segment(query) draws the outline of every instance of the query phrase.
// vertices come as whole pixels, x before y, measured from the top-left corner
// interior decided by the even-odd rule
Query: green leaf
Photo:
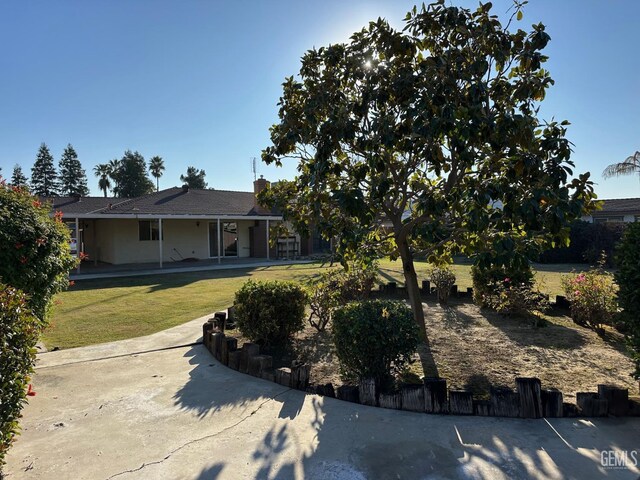
[[[520,9],[517,13],[517,19],[518,21],[522,20],[523,16],[523,13]]]

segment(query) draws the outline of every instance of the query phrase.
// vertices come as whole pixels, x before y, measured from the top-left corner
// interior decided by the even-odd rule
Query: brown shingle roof
[[[54,210],[62,211],[64,215],[83,214],[96,214],[96,216],[104,216],[116,214],[177,215],[230,215],[235,216],[276,215],[278,214],[255,206],[255,197],[253,192],[245,192],[218,190],[190,189],[174,187],[168,189],[134,198],[127,199],[119,198],[84,197],[79,200],[77,197],[60,197],[43,199],[52,203]]]
[[[603,204],[601,210],[594,212],[594,216],[599,216],[614,213],[625,214],[623,213],[632,214],[640,214],[640,198],[628,198],[624,199],[608,199],[602,200]]]
[[[64,214],[86,214],[95,212],[107,208],[110,204],[114,205],[129,200],[125,198],[101,197],[40,197],[41,201],[51,204],[54,211],[60,211]]]

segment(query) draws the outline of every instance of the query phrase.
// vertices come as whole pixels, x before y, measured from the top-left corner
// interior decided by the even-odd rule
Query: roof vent
[[[189,191],[189,185],[183,185],[182,188],[183,192],[185,192],[185,193]]]

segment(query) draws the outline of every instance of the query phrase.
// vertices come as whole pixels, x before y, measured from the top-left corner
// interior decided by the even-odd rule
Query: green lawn
[[[112,341],[150,334],[227,307],[232,303],[234,292],[248,279],[275,279],[301,281],[318,274],[329,267],[317,264],[264,267],[232,270],[184,273],[112,279],[79,281],[69,290],[56,296],[50,327],[45,331],[43,340],[48,348],[54,347],[67,348]],[[546,265],[537,267],[537,276],[541,289],[553,295],[560,293],[560,272],[570,272],[573,266]],[[396,281],[403,284],[400,261],[392,262],[387,260],[380,263],[380,281]],[[471,286],[470,265],[453,265],[461,289]],[[429,265],[419,261],[416,265],[419,279],[428,278]]]

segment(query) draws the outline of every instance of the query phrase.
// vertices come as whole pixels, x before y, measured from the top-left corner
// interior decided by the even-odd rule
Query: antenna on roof
[[[258,180],[257,179],[256,173],[257,173],[256,157],[252,157],[252,170],[254,178],[254,181]]]

